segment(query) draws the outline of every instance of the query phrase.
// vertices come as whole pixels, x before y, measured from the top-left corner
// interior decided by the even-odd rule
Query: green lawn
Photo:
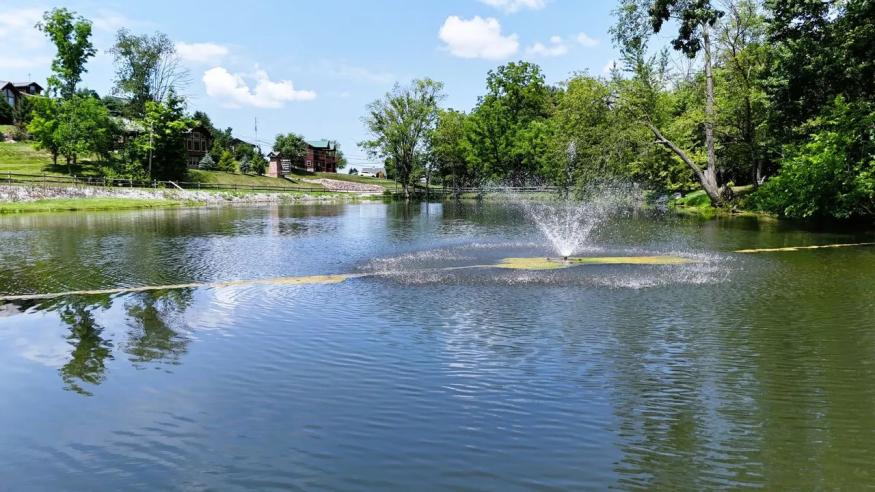
[[[71,199],[48,199],[29,202],[14,202],[0,203],[0,213],[39,212],[73,211],[82,210],[117,210],[183,206],[188,205],[197,205],[197,203],[176,200],[150,199],[106,198],[73,198]]]
[[[0,142],[0,173],[8,172],[24,174],[72,175],[81,176],[100,176],[99,170],[96,163],[86,160],[69,167],[64,164],[63,159],[60,160],[58,165],[53,165],[51,155],[47,152],[35,149],[30,143],[24,142]]]
[[[100,170],[96,164],[89,161],[85,161],[69,168],[62,162],[57,166],[52,164],[51,156],[48,152],[37,150],[29,142],[18,142],[14,143],[0,142],[0,180],[5,172],[37,175],[44,174],[51,176],[101,176]],[[245,175],[216,171],[189,170],[186,181],[232,186],[280,187],[295,190],[319,190],[324,189],[320,185],[302,182],[298,179],[280,179],[263,176]]]

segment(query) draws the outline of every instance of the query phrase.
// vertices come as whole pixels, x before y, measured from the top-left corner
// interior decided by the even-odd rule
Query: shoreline
[[[199,207],[231,205],[319,203],[357,202],[379,200],[383,196],[370,193],[334,192],[324,193],[315,193],[304,191],[272,192],[181,190],[130,188],[109,188],[77,186],[0,185],[0,215],[22,213],[78,211],[127,210],[154,208]]]

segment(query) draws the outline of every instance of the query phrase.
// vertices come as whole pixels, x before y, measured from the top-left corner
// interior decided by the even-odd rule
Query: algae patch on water
[[[246,280],[226,282],[212,285],[215,287],[221,287],[241,285],[309,285],[332,284],[341,283],[351,278],[361,276],[359,275],[336,274],[338,275],[318,275],[295,277],[282,277],[259,280]]]
[[[525,270],[549,270],[566,268],[578,265],[675,265],[692,263],[696,260],[678,256],[617,256],[613,257],[572,257],[567,259],[555,258],[541,258],[537,257],[527,258],[505,258],[495,266],[499,268]]]

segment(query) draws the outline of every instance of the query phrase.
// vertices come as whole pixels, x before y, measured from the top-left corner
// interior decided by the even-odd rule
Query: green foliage
[[[295,165],[299,167],[303,167],[303,160],[306,154],[307,148],[306,142],[302,136],[292,133],[281,135],[277,135],[273,147],[273,151],[281,154],[283,158],[288,159]]]
[[[48,98],[42,98],[37,101],[34,107],[32,120],[28,126],[28,131],[34,140],[35,146],[38,149],[50,152],[54,163],[57,163],[57,158],[60,152],[60,143],[57,132],[60,123],[58,118],[59,112],[60,101]]]
[[[678,199],[674,200],[674,204],[681,207],[701,209],[704,208],[711,208],[711,203],[707,194],[702,190],[697,190],[699,191],[692,192]]]
[[[217,168],[215,162],[209,153],[206,153],[203,158],[199,161],[198,168],[204,170],[213,170]]]
[[[28,131],[34,138],[37,148],[49,151],[56,163],[58,154],[64,156],[68,164],[75,164],[80,155],[87,154],[95,155],[102,160],[108,160],[118,131],[111,119],[108,112],[98,99],[88,96],[75,95],[70,98],[62,100],[40,98],[35,101],[32,120],[28,125]]]
[[[495,180],[506,181],[512,184],[522,184],[539,177],[541,169],[545,167],[550,138],[548,121],[553,109],[553,94],[546,84],[539,66],[526,62],[508,63],[487,74],[487,93],[479,99],[477,106],[471,114],[469,139],[475,165],[482,167],[486,175]]]
[[[336,151],[336,169],[339,170],[345,169],[348,163],[343,151],[338,148]]]
[[[780,173],[765,183],[750,199],[759,209],[794,218],[822,217],[845,218],[875,215],[875,110],[868,104],[849,105],[839,96],[825,115],[809,121],[806,127],[810,132],[808,141],[787,145]]]
[[[448,183],[455,189],[479,184],[478,169],[472,165],[471,146],[467,139],[468,117],[465,113],[450,109],[440,111],[430,145],[432,154],[437,170],[438,175],[444,183]]]
[[[149,171],[151,154],[151,178],[160,180],[177,179],[186,176],[186,169],[185,132],[192,127],[192,121],[185,117],[182,100],[178,98],[171,92],[166,102],[147,101],[145,105],[145,117],[141,123],[147,130],[136,137],[133,145],[144,170]]]
[[[401,183],[405,196],[409,196],[409,187],[429,158],[429,145],[437,120],[439,102],[443,99],[443,84],[430,79],[415,80],[408,86],[397,85],[382,98],[371,103],[368,107],[368,113],[364,120],[372,139],[361,143],[360,146],[368,151],[371,156],[385,159],[387,172],[391,169],[395,178]]]
[[[678,24],[678,35],[672,42],[674,49],[682,52],[690,58],[694,58],[698,52],[703,49],[703,29],[707,27],[713,27],[725,13],[714,8],[709,0],[654,0],[650,8],[650,12],[653,31],[659,33],[665,21],[676,20]]]
[[[114,87],[115,93],[125,96],[128,101],[128,108],[130,116],[141,117],[145,114],[145,101],[163,101],[170,89],[174,87],[183,74],[177,69],[174,43],[167,35],[159,32],[152,35],[135,35],[126,29],[122,29],[117,32],[115,44],[109,52],[114,55],[116,71]]]
[[[875,65],[872,54],[875,43],[875,2],[868,0],[831,1],[827,2],[807,0],[767,0],[769,41],[773,45],[768,91],[771,100],[777,102],[770,113],[770,125],[782,140],[788,142],[798,139],[799,135],[794,129],[818,115],[837,96],[841,95],[849,101],[861,100],[875,102]]]
[[[0,99],[0,124],[10,124],[13,122],[13,118],[12,114],[14,109],[7,102],[5,96]]]
[[[90,21],[64,8],[57,8],[44,12],[43,19],[36,27],[46,35],[56,47],[56,54],[51,66],[53,74],[49,79],[49,87],[60,90],[62,98],[70,98],[75,94],[77,85],[86,71],[85,65],[88,59],[94,56],[97,50],[91,43],[92,25]]]
[[[236,172],[237,168],[237,162],[235,161],[233,153],[229,149],[222,152],[220,159],[217,164],[217,169],[221,171],[230,172]]]
[[[34,104],[34,99],[38,99],[38,97],[24,96],[18,99],[16,104],[12,109],[11,114],[12,122],[21,133],[25,131],[27,126],[32,119],[33,108]]]

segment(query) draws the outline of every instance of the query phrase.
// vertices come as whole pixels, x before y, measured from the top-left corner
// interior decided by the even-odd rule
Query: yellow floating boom
[[[749,254],[758,253],[781,252],[794,252],[804,250],[829,249],[836,248],[871,246],[875,245],[875,242],[867,242],[863,243],[845,243],[821,245],[787,247],[754,249],[744,249],[734,251],[737,253]]]

